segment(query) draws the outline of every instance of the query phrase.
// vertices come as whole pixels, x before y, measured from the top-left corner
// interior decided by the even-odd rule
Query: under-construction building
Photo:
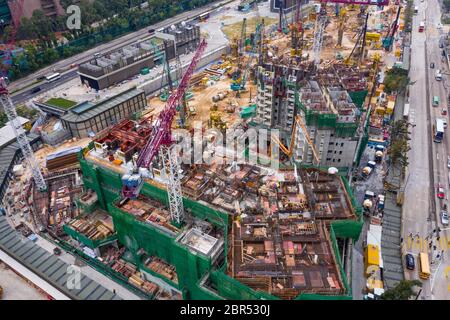
[[[84,211],[83,217],[63,228],[74,239],[95,250],[103,243],[117,239],[119,245],[125,252],[126,261],[116,261],[113,268],[122,270],[124,265],[141,274],[141,280],[129,278],[128,282],[150,282],[183,299],[352,299],[351,291],[344,268],[350,267],[350,263],[341,257],[336,238],[358,238],[361,228],[361,212],[345,179],[312,169],[301,169],[297,175],[293,170],[281,171],[276,175],[268,174],[267,168],[250,165],[230,165],[215,163],[208,165],[182,165],[180,177],[186,218],[181,225],[171,223],[167,192],[158,170],[154,168],[154,178],[146,180],[137,199],[123,199],[121,195],[122,176],[126,171],[127,157],[119,157],[133,145],[122,131],[130,130],[130,136],[136,128],[125,120],[107,133],[109,141],[115,141],[104,146],[105,135],[98,136],[79,156],[86,195],[81,196],[80,209]],[[102,222],[114,233],[106,232],[107,238],[93,242],[86,238],[85,228],[100,238],[100,231],[92,229],[94,214],[98,210],[112,217],[112,222]],[[98,260],[79,252],[87,260],[99,265]],[[111,274],[110,268],[104,267],[105,273]],[[130,154],[139,150],[138,145]],[[62,240],[61,245],[69,245]]]
[[[257,68],[257,82],[258,86],[256,115],[253,121],[258,125],[281,130],[283,141],[290,143],[292,130],[302,130],[294,125],[296,116],[301,116],[318,153],[320,165],[325,166],[348,167],[352,166],[357,150],[358,140],[356,132],[360,125],[361,107],[367,94],[367,84],[364,79],[364,75],[347,66],[333,66],[316,71],[309,68],[300,68],[282,65],[266,64]],[[305,141],[305,135],[296,131],[293,154],[294,160],[307,164],[313,163],[313,151]]]
[[[356,133],[358,127],[359,111],[346,91],[339,87],[322,87],[315,81],[303,81],[298,92],[298,100],[296,104],[299,108],[301,117],[306,120],[306,125],[309,135],[315,146],[321,165],[325,166],[346,167],[351,167],[353,163],[357,149],[359,137]],[[301,134],[297,131],[294,152],[294,160],[305,163],[312,163],[313,159],[313,152],[310,146],[301,140]],[[297,126],[295,130],[301,130]]]

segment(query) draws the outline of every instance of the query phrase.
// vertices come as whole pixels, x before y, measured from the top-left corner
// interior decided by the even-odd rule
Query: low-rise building
[[[146,106],[146,100],[145,93],[140,89],[132,88],[120,94],[95,103],[87,101],[79,104],[69,109],[61,118],[63,126],[74,137],[84,138],[97,133],[110,126],[119,122],[123,119],[131,117],[135,113],[144,110]]]

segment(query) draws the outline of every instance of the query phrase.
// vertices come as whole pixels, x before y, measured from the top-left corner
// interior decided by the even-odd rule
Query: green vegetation
[[[127,33],[135,31],[151,25],[185,11],[194,9],[214,1],[210,0],[148,0],[148,8],[142,8],[138,5],[144,1],[138,0],[81,0],[76,3],[80,7],[82,14],[81,30],[68,30],[66,26],[67,16],[52,18],[47,17],[42,11],[36,9],[30,19],[22,18],[20,27],[17,33],[17,40],[20,46],[22,40],[34,40],[33,44],[28,41],[23,46],[24,52],[13,57],[13,63],[8,72],[8,76],[12,81],[21,78],[57,61],[74,55],[114,39]],[[10,40],[11,31],[7,26],[0,37],[5,42]],[[75,2],[74,0],[61,0],[61,4],[65,8]],[[66,41],[56,38],[55,32],[60,32]]]
[[[408,164],[408,159],[407,154],[410,149],[408,142],[410,139],[410,133],[408,129],[410,124],[405,120],[398,120],[393,123],[392,126],[390,135],[391,139],[391,143],[388,152],[392,168],[399,167],[402,173],[407,166]]]
[[[386,93],[390,94],[395,92],[399,93],[404,92],[404,91],[409,84],[410,80],[408,76],[408,70],[403,69],[398,67],[394,67],[389,70],[386,73],[384,81]]]
[[[22,105],[17,107],[16,106],[16,110],[18,115],[19,116],[32,120],[37,116],[38,112],[37,110],[30,108],[24,105]]]
[[[46,104],[60,108],[64,109],[68,109],[76,105],[78,103],[76,102],[62,98],[52,98],[47,101],[46,100]]]
[[[3,112],[0,112],[0,128],[4,126],[8,121],[7,115]]]
[[[422,285],[421,281],[417,280],[401,280],[394,288],[386,290],[381,297],[384,300],[408,300],[415,297],[417,293],[414,289],[414,287],[421,287]]]
[[[407,32],[411,32],[412,30],[412,26],[413,8],[413,4],[414,4],[413,0],[408,0],[407,4],[405,8],[404,15],[404,31]]]
[[[445,11],[448,11],[446,12],[450,11],[450,0],[443,0],[443,4]]]

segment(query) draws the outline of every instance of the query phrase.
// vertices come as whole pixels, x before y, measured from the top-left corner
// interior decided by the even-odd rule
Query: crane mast
[[[32,175],[35,183],[37,187],[40,191],[45,191],[47,188],[46,183],[43,177],[38,163],[35,157],[32,149],[30,145],[24,129],[23,129],[18,117],[16,110],[9,95],[5,78],[0,78],[0,104],[3,108],[9,120],[9,122],[12,127],[18,143],[21,149],[23,156],[28,164],[31,170]]]
[[[139,172],[139,168],[149,168],[154,157],[159,151],[164,167],[164,171],[167,175],[167,187],[171,217],[172,221],[179,224],[183,221],[184,213],[182,198],[181,185],[179,174],[180,170],[177,156],[172,145],[171,126],[176,113],[177,106],[183,98],[188,87],[191,78],[207,44],[206,40],[202,39],[186,71],[180,81],[177,88],[170,95],[163,110],[160,114],[152,130],[152,136],[141,151],[134,166],[133,174],[125,174],[122,178],[123,185],[122,194],[125,198],[136,198],[139,194],[141,188],[143,184],[143,179]]]

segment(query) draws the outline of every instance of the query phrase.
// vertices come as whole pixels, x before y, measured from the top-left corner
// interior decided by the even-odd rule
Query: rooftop
[[[11,126],[9,120],[4,126],[0,128],[0,148],[10,143],[14,140],[16,139],[16,138],[13,127]],[[23,125],[29,122],[30,120],[23,117],[18,116],[17,118],[19,121],[21,125]]]
[[[85,102],[77,105],[69,109],[68,113],[61,117],[63,120],[69,122],[82,122],[90,119],[118,105],[142,94],[144,94],[142,90],[135,88],[130,89],[110,98],[101,101],[96,103],[89,102]]]

